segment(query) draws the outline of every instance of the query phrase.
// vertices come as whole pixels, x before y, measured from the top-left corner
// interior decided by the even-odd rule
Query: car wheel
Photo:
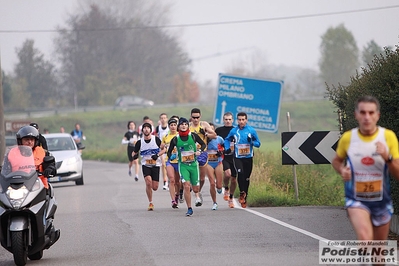
[[[81,178],[75,181],[75,184],[78,185],[84,185],[83,173],[82,171]]]

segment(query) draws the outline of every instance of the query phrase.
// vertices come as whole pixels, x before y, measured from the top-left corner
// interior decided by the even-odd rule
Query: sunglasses
[[[195,117],[193,116],[190,118],[195,119],[199,119],[201,117],[199,116]]]

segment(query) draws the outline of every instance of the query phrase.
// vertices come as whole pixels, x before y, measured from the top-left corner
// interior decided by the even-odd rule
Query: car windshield
[[[76,149],[75,148],[74,144],[71,138],[67,137],[60,137],[58,138],[46,138],[48,149],[50,152],[53,151],[72,150]]]

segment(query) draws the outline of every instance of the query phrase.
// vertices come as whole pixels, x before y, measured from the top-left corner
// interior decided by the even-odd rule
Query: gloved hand
[[[200,128],[199,133],[203,134],[205,137],[205,133],[206,133],[204,129],[202,128]]]
[[[43,171],[43,175],[46,177],[48,177],[53,174],[53,173],[55,169],[55,167],[50,165],[51,166],[49,166]]]
[[[156,161],[157,160],[159,156],[156,154],[155,154],[151,156],[152,159]]]
[[[250,142],[252,141],[252,137],[250,133],[249,133],[247,137],[247,141]]]
[[[172,154],[169,159],[171,160],[169,161],[172,161],[176,159],[177,158],[176,154]]]
[[[220,157],[221,157],[223,153],[221,152],[223,151],[218,150],[217,152],[217,156]]]
[[[133,160],[139,159],[138,158],[139,154],[137,152],[134,156],[133,154]]]
[[[226,150],[224,150],[224,154],[230,154],[231,153],[231,149],[230,148]]]

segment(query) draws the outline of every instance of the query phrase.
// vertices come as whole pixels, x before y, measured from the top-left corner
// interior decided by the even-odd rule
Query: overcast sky
[[[278,0],[271,1],[265,0],[159,0],[159,2],[172,4],[170,24],[179,25],[210,23],[209,25],[172,28],[193,60],[193,69],[194,77],[201,81],[208,80],[216,83],[218,75],[240,60],[248,60],[256,52],[263,55],[260,59],[262,64],[285,65],[292,65],[311,68],[317,70],[320,51],[321,36],[331,27],[336,27],[342,23],[354,36],[360,51],[369,41],[374,40],[379,46],[396,46],[399,42],[399,1],[393,0]],[[2,68],[10,72],[16,62],[15,47],[21,47],[24,40],[30,38],[35,40],[35,46],[49,58],[53,48],[52,41],[55,33],[16,33],[22,30],[53,30],[56,25],[63,24],[67,16],[67,12],[71,13],[76,7],[77,0],[28,0],[20,1],[0,0],[0,43]],[[358,12],[348,12],[375,8],[381,9]],[[221,23],[219,22],[251,21],[244,23]],[[328,13],[338,13],[340,14],[322,15]]]

